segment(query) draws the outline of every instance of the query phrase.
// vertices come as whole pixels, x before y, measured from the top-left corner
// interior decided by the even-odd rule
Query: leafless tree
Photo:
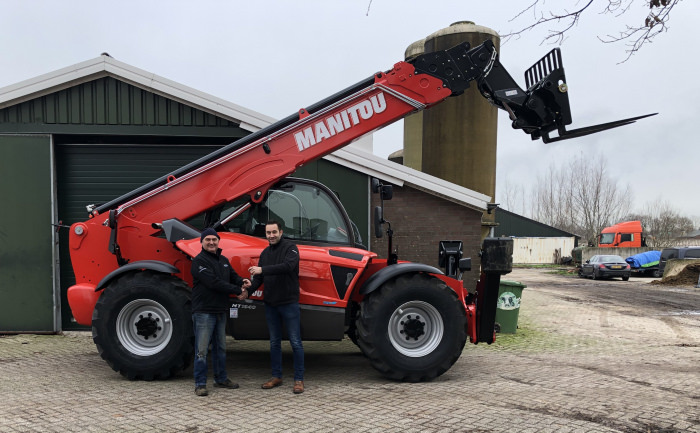
[[[647,246],[655,248],[662,248],[675,245],[678,238],[692,231],[695,227],[693,222],[690,218],[683,216],[666,201],[660,200],[648,202],[641,214],[632,214],[627,216],[626,219],[631,220],[638,220],[642,222],[642,226],[646,236],[646,242]]]
[[[573,29],[580,21],[583,15],[597,12],[601,14],[610,14],[617,17],[627,14],[634,14],[637,25],[625,25],[623,30],[598,38],[605,43],[625,42],[627,56],[623,61],[627,60],[645,44],[651,43],[653,39],[669,29],[670,11],[682,0],[569,0],[547,4],[546,0],[535,0],[530,5],[515,16],[510,22],[534,19],[534,21],[519,30],[501,34],[504,41],[543,26],[548,28],[548,35],[544,37],[544,41],[561,44],[564,40],[567,33]],[[528,14],[532,14],[532,18],[528,18]]]
[[[499,189],[497,201],[499,202],[501,207],[512,212],[524,215],[526,207],[526,203],[528,202],[527,195],[523,186],[522,183],[513,183],[510,178],[506,178],[503,184]]]
[[[538,176],[537,182],[532,193],[531,213],[536,220],[560,229],[574,233],[578,230],[574,213],[573,198],[573,183],[570,177],[570,173],[568,169],[558,169],[552,164],[544,175]]]
[[[629,185],[621,186],[608,173],[607,162],[602,155],[594,156],[580,154],[567,164],[556,166],[552,165],[544,176],[539,177],[533,191],[533,202],[532,215],[533,219],[581,236],[585,242],[595,243],[597,235],[603,228],[619,221],[631,211],[632,195]]]

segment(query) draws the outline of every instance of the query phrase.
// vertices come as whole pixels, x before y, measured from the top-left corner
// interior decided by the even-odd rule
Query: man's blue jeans
[[[214,379],[216,383],[221,383],[226,381],[227,375],[225,368],[226,360],[225,343],[226,313],[193,313],[192,317],[194,329],[195,341],[194,372],[195,386],[205,386],[207,381],[207,354],[210,342],[212,346],[212,362],[214,373]]]
[[[270,337],[270,349],[272,376],[278,378],[282,378],[282,357],[281,342],[283,334],[282,327],[283,321],[287,330],[288,336],[293,352],[294,376],[294,380],[303,380],[304,376],[304,354],[300,328],[300,307],[298,303],[292,303],[283,305],[275,306],[265,305],[265,311]]]

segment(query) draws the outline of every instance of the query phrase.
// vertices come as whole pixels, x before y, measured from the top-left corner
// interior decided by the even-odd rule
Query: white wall
[[[571,256],[571,252],[574,247],[575,237],[514,237],[513,254],[513,263],[518,264],[555,264],[560,257],[564,257]]]

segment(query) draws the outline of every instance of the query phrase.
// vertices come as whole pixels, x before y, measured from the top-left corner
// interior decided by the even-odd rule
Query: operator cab
[[[259,203],[253,203],[247,195],[239,198],[206,212],[203,227],[213,226],[217,231],[226,231],[264,238],[266,221],[275,220],[282,224],[283,235],[297,243],[342,245],[367,249],[362,243],[362,239],[357,227],[350,219],[336,195],[323,184],[311,180],[295,178],[287,178],[269,189],[263,201]]]

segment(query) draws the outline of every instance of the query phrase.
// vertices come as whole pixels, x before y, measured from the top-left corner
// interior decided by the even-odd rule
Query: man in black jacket
[[[207,355],[209,344],[212,343],[212,362],[214,373],[215,387],[222,387],[232,389],[238,388],[238,384],[231,381],[227,376],[225,368],[226,361],[225,342],[226,313],[230,306],[229,295],[240,295],[240,299],[247,296],[247,289],[251,284],[250,280],[241,278],[232,268],[227,258],[221,255],[222,250],[218,248],[220,238],[217,232],[211,228],[207,228],[201,234],[202,251],[193,259],[191,272],[193,277],[192,304],[192,312],[195,340],[194,377],[195,381],[195,393],[199,396],[206,396],[208,392],[206,387],[207,373]]]
[[[293,350],[294,380],[293,392],[298,395],[304,391],[304,354],[300,331],[299,280],[299,252],[296,245],[282,237],[283,232],[279,223],[275,221],[271,221],[266,224],[265,230],[269,245],[261,254],[258,266],[251,266],[249,270],[252,280],[251,293],[264,284],[264,292],[265,311],[270,337],[270,343],[272,378],[262,385],[262,389],[270,389],[282,384],[282,353],[281,349],[282,331],[282,320],[286,326],[289,340]]]

